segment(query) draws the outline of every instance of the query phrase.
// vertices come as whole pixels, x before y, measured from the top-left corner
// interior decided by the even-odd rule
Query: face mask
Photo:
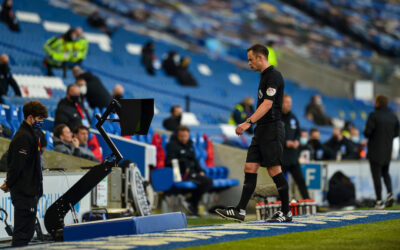
[[[75,103],[77,103],[79,100],[79,96],[70,96],[70,99]]]
[[[323,104],[322,99],[317,99],[316,102],[317,105],[322,105]]]
[[[80,85],[80,92],[82,95],[86,95],[87,93],[87,86],[86,85],[82,85],[81,87]]]
[[[35,129],[41,129],[43,127],[44,123],[44,121],[41,121],[35,120],[33,124],[32,123],[32,128]]]
[[[306,145],[308,141],[308,139],[304,137],[300,138],[300,144],[302,145]]]
[[[119,94],[117,94],[112,97],[117,100],[118,100],[122,98],[123,98],[123,96]]]
[[[360,139],[358,136],[354,136],[350,139],[355,143],[359,143]]]

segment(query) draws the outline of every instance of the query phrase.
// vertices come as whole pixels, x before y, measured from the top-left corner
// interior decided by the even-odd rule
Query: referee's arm
[[[273,102],[273,101],[268,99],[264,99],[264,100],[261,104],[256,110],[252,116],[250,116],[251,122],[254,123],[255,123],[266,114],[271,109]],[[241,124],[236,128],[236,134],[239,135],[243,134],[251,125],[250,123],[246,122],[245,122]]]

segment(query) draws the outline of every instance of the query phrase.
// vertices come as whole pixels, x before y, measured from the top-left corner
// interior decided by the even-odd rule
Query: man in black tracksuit
[[[16,96],[21,96],[21,92],[19,87],[12,75],[10,71],[9,64],[9,58],[7,55],[3,54],[1,55],[0,56],[0,102],[3,103],[2,96],[7,94],[9,86],[11,86],[14,90]]]
[[[285,125],[285,136],[283,152],[282,167],[283,172],[286,174],[286,172],[290,172],[296,183],[303,198],[304,199],[308,199],[309,197],[307,189],[301,170],[299,163],[299,150],[300,128],[299,123],[297,118],[291,111],[292,99],[290,95],[285,94],[283,98],[282,109],[282,120]]]
[[[36,218],[37,204],[43,193],[43,182],[42,173],[41,154],[40,154],[43,143],[38,135],[35,131],[41,128],[43,124],[43,118],[47,118],[48,114],[46,107],[38,101],[29,101],[23,106],[24,120],[12,140],[9,147],[7,161],[7,177],[1,189],[6,192],[10,191],[12,203],[14,207],[14,228],[12,240],[12,246],[22,246],[27,245],[34,235],[34,227]]]
[[[67,93],[66,98],[61,99],[57,107],[55,117],[54,126],[64,123],[69,127],[71,131],[75,129],[78,125],[83,125],[90,128],[90,121],[87,110],[85,109],[83,105],[80,101],[80,91],[78,85],[72,84],[67,87]]]
[[[172,160],[176,158],[179,162],[180,171],[182,176],[182,180],[186,181],[190,181],[194,182],[198,187],[192,191],[192,197],[186,201],[190,204],[186,207],[192,215],[198,215],[198,204],[201,199],[202,195],[207,192],[211,189],[213,184],[212,179],[206,176],[196,157],[192,140],[190,140],[190,131],[188,127],[182,125],[177,128],[176,133],[176,137],[171,140],[167,147],[166,166],[172,166]]]
[[[375,110],[371,112],[367,120],[367,123],[363,134],[368,138],[368,150],[367,157],[370,163],[370,167],[373,179],[376,196],[376,208],[392,207],[394,201],[392,191],[391,179],[389,173],[389,167],[392,151],[393,139],[399,135],[399,122],[396,116],[392,113],[388,107],[388,98],[383,95],[377,95],[375,105]],[[386,204],[383,204],[382,197],[381,176],[383,179],[387,189],[387,195]]]

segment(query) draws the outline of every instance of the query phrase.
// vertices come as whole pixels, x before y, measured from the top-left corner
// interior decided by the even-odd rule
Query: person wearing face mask
[[[326,149],[326,154],[329,154],[328,158],[330,159],[334,159],[338,160],[346,158],[346,155],[348,155],[350,147],[350,140],[343,136],[341,130],[338,128],[334,128],[332,132],[332,136],[331,137],[324,145]]]
[[[12,75],[10,71],[9,64],[9,58],[6,54],[2,54],[1,56],[0,54],[0,100],[2,104],[3,102],[2,97],[3,95],[7,95],[8,91],[8,87],[10,86],[12,87],[14,91],[16,96],[21,96],[21,92],[20,89]]]
[[[14,207],[14,229],[12,237],[12,247],[27,245],[34,235],[34,227],[36,218],[37,206],[39,200],[43,193],[42,163],[41,154],[43,143],[36,130],[40,130],[43,125],[43,119],[48,117],[48,112],[45,106],[38,101],[28,101],[23,107],[24,120],[15,134],[9,146],[7,161],[7,177],[2,186],[0,187],[3,191],[11,193],[11,200]]]
[[[360,141],[359,129],[353,127],[351,128],[350,129],[350,137],[348,141],[347,153],[344,156],[343,154],[343,159],[352,159],[357,160],[361,159],[361,152],[364,150],[365,144]]]
[[[95,75],[90,72],[84,72],[80,66],[75,66],[72,68],[72,72],[76,80],[83,79],[86,83],[86,88],[82,86],[80,90],[87,93],[82,93],[86,98],[91,108],[93,109],[97,107],[101,109],[107,107],[111,103],[112,99],[110,94],[104,86],[100,79]]]
[[[175,51],[171,50],[170,52],[169,50],[168,56],[164,59],[162,63],[162,67],[165,72],[168,76],[175,76],[177,72],[180,62],[180,58],[179,54]]]
[[[163,121],[163,126],[166,130],[171,131],[175,131],[179,126],[181,122],[182,114],[183,110],[182,109],[179,105],[173,105],[170,110],[171,116]]]
[[[312,149],[311,159],[317,161],[332,159],[333,159],[333,157],[329,150],[321,143],[320,138],[320,131],[316,128],[311,128],[310,131],[310,137],[308,143],[309,147],[310,145]]]
[[[113,89],[112,94],[113,98],[117,100],[118,100],[124,97],[124,87],[120,84],[116,84]]]
[[[80,27],[76,27],[74,30],[74,35],[75,33],[74,39],[72,42],[73,46],[73,50],[72,55],[69,60],[70,63],[77,65],[81,65],[83,60],[86,58],[88,52],[89,46],[89,44],[87,40],[83,35],[83,29]]]
[[[303,199],[308,199],[309,195],[307,189],[301,170],[299,163],[299,149],[300,129],[299,122],[296,116],[291,112],[292,100],[291,96],[287,94],[284,94],[282,106],[282,120],[285,125],[285,135],[283,151],[282,165],[282,169],[285,175],[289,171],[298,187]]]
[[[317,94],[312,96],[311,101],[306,107],[306,111],[305,114],[307,119],[315,122],[315,124],[323,126],[331,126],[332,124],[332,119],[325,113],[323,105],[321,96]]]
[[[60,100],[57,107],[55,117],[54,126],[63,123],[67,125],[71,130],[79,125],[84,125],[89,127],[90,121],[87,111],[80,100],[80,89],[76,84],[72,84],[67,87],[67,93],[66,97]]]
[[[311,157],[313,150],[312,148],[308,143],[309,138],[307,130],[302,129],[300,132],[299,145],[299,162],[302,163],[308,163],[311,159]]]

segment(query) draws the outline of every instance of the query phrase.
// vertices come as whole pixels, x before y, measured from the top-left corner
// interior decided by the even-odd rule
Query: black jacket
[[[310,114],[313,116],[313,120],[315,123],[315,124],[323,126],[328,126],[332,125],[331,118],[327,115],[325,114],[321,108],[316,105],[309,103],[306,107],[306,115]]]
[[[352,145],[351,146],[351,141],[346,138],[343,138],[340,142],[337,137],[333,136],[324,144],[327,154],[329,154],[329,159],[336,159],[337,152],[340,151],[342,158],[347,158],[347,156],[350,152]]]
[[[89,72],[86,72],[79,75],[78,79],[83,79],[86,81],[87,85],[87,93],[85,96],[91,108],[93,108],[97,107],[102,108],[106,107],[111,103],[112,99],[111,95],[104,86],[99,78],[95,75]]]
[[[180,84],[184,86],[197,86],[198,84],[197,82],[187,68],[185,67],[180,66],[177,70],[176,73],[176,78],[179,83]]]
[[[291,112],[285,114],[283,112],[281,118],[285,125],[285,138],[284,142],[283,159],[282,165],[286,166],[298,164],[299,151],[298,149],[288,148],[286,146],[286,141],[290,141],[295,140],[299,141],[300,135],[300,129],[299,122],[296,116]]]
[[[9,69],[8,65],[4,64],[0,64],[0,96],[7,95],[9,84],[13,88],[16,96],[21,96],[21,92],[20,89],[12,75]]]
[[[33,197],[40,197],[43,193],[41,157],[39,149],[39,136],[35,133],[33,128],[24,121],[18,129],[11,142],[9,148],[7,160],[7,185],[11,191],[11,195],[19,195]]]
[[[54,126],[56,126],[59,124],[63,123],[67,125],[70,129],[71,131],[77,126],[82,124],[82,119],[74,103],[70,101],[66,98],[62,98],[58,104],[55,116]],[[80,106],[85,115],[88,120],[90,124],[90,120],[87,111],[83,108],[83,104],[80,104]]]
[[[396,116],[387,108],[377,108],[372,112],[370,113],[367,122],[364,132],[364,136],[368,138],[368,149],[367,158],[372,161],[383,164],[387,164],[390,162],[392,151],[393,139],[399,135],[399,122]]]
[[[167,154],[165,164],[167,166],[172,166],[172,159],[178,159],[179,163],[180,169],[182,176],[189,176],[193,174],[197,174],[203,171],[196,158],[193,143],[191,140],[185,144],[180,143],[177,139],[171,139],[170,143],[167,146]]]
[[[163,121],[163,126],[166,130],[175,132],[175,131],[180,124],[181,122],[181,116],[176,118],[170,117],[168,118]]]

